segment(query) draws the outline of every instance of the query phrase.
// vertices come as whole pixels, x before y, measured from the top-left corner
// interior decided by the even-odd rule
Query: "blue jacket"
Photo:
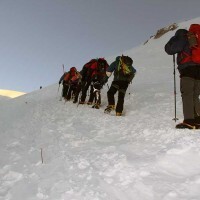
[[[113,71],[114,73],[114,81],[125,81],[130,83],[134,77],[136,73],[136,69],[132,66],[131,67],[131,73],[127,76],[128,75],[121,76],[123,75],[119,75],[119,74],[116,69],[117,69],[120,61],[120,57],[122,56],[117,56],[115,61],[111,63],[109,67],[108,68],[106,73],[108,77],[112,74]]]

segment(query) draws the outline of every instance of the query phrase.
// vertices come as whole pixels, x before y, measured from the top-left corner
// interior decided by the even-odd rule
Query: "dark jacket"
[[[64,72],[64,73],[61,77],[59,81],[59,84],[61,84],[61,81],[64,85],[64,78],[67,74],[69,72]]]
[[[107,70],[107,75],[110,76],[113,71],[114,73],[114,81],[125,81],[130,83],[134,77],[136,72],[136,70],[132,65],[131,68],[131,72],[128,76],[126,75],[122,76],[124,75],[119,75],[119,74],[116,69],[117,69],[120,61],[120,57],[122,56],[120,56],[116,57],[116,60],[112,63],[110,65]]]
[[[189,48],[189,44],[187,35],[188,31],[185,29],[180,29],[176,31],[175,36],[172,37],[165,46],[165,50],[167,54],[172,55],[173,55],[177,53],[177,61],[178,69],[180,72],[180,74],[182,70],[190,66],[194,66],[198,65],[191,61],[187,61],[187,57],[191,55],[191,49]]]

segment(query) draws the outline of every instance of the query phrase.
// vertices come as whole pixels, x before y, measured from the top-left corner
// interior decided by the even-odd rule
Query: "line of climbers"
[[[87,104],[93,104],[94,100],[94,108],[99,108],[101,101],[100,91],[107,82],[112,73],[114,72],[114,78],[107,93],[108,103],[105,113],[109,113],[113,110],[115,110],[117,116],[121,116],[123,111],[124,99],[128,87],[135,75],[136,71],[132,65],[133,61],[129,56],[117,56],[115,61],[109,66],[105,58],[93,59],[84,65],[80,73],[76,69],[75,67],[72,67],[69,72],[63,74],[58,84],[63,83],[63,91],[62,95],[66,100],[70,100],[73,94],[74,103],[78,102],[79,94],[81,92],[79,103],[84,105],[86,98],[87,91],[90,86],[90,96]],[[165,46],[166,54],[173,55],[174,65],[174,83],[175,105],[175,121],[177,120],[176,115],[176,92],[175,69],[175,54],[177,54],[177,63],[180,74],[180,88],[182,99],[184,119],[182,123],[177,124],[176,128],[200,129],[200,52],[200,24],[190,24],[189,30],[183,29],[178,29],[173,37],[169,40]],[[116,105],[114,96],[118,90],[118,100]]]
[[[62,93],[62,97],[67,101],[73,99],[73,103],[75,103],[93,105],[93,108],[99,108],[101,104],[101,97],[100,92],[103,87],[107,82],[109,77],[114,73],[114,78],[109,89],[107,93],[108,102],[108,106],[105,110],[105,113],[109,113],[114,110],[116,111],[116,116],[121,116],[123,111],[124,103],[124,98],[128,87],[134,77],[136,73],[136,69],[132,66],[134,61],[128,56],[121,55],[123,56],[117,56],[115,61],[108,65],[107,61],[103,58],[99,58],[90,60],[89,62],[85,64],[80,72],[74,67],[70,68],[70,70],[62,75],[59,81],[59,86],[62,82],[63,88]],[[118,100],[115,107],[115,100],[114,96],[118,90]],[[89,100],[86,102],[86,98],[89,87],[90,87],[90,91]]]

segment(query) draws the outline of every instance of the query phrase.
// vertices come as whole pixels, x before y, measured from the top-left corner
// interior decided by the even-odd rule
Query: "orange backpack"
[[[67,72],[64,77],[64,81],[66,82],[70,80],[70,74],[71,73]]]

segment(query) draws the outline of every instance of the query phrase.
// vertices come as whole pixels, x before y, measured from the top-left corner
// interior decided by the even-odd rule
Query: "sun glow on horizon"
[[[3,96],[13,98],[26,94],[27,93],[15,91],[9,90],[0,90],[0,96]]]

